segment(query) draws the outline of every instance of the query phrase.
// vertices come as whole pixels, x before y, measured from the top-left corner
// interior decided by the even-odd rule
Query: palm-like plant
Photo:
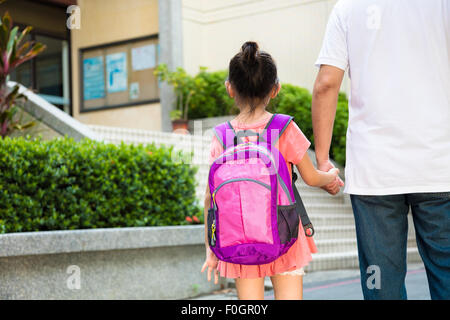
[[[8,93],[7,83],[11,72],[20,65],[36,56],[45,49],[45,45],[35,42],[29,41],[23,42],[25,36],[29,34],[33,27],[26,27],[19,35],[19,27],[13,27],[13,20],[7,11],[2,18],[0,16],[0,136],[3,138],[17,128],[20,130],[33,125],[33,123],[21,124],[13,119],[18,110],[17,102],[27,99],[24,95],[19,93],[19,85],[15,85]]]

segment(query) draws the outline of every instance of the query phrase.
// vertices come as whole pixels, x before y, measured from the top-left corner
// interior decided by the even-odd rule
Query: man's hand
[[[340,178],[338,175],[335,180],[331,183],[327,185],[322,187],[322,189],[333,195],[336,195],[340,190],[340,188],[344,186],[344,182]],[[327,172],[333,168],[335,168],[331,161],[327,160],[328,161],[321,162],[317,162],[317,164],[318,170]]]
[[[208,267],[207,276],[208,281],[211,281],[211,272],[214,272],[214,284],[218,284],[219,276],[219,272],[217,268],[218,263],[218,259],[208,246],[207,249],[205,262],[201,270],[202,274]]]

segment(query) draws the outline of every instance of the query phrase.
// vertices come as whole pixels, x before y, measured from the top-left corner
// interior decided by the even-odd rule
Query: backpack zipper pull
[[[216,239],[215,234],[216,228],[215,224],[215,220],[214,220],[211,227],[212,232],[211,239],[211,246],[215,246]]]

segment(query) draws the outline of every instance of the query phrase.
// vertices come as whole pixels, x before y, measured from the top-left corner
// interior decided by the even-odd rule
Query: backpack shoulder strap
[[[269,145],[274,145],[285,131],[289,124],[293,119],[293,117],[288,115],[275,113],[269,121],[261,136]]]
[[[274,145],[278,140],[284,132],[290,123],[293,119],[293,117],[288,115],[282,114],[274,114],[270,120],[265,128],[261,137],[263,137],[269,146]],[[304,230],[306,236],[311,238],[314,234],[314,229],[312,224],[309,218],[301,197],[295,184],[297,177],[296,173],[294,171],[294,166],[291,162],[292,182],[292,188],[294,193],[296,210],[300,217]]]
[[[293,117],[288,115],[275,113],[268,122],[266,126],[260,136],[260,138],[268,143],[268,145],[275,145],[275,144],[284,132],[289,124],[293,119]],[[229,121],[220,124],[214,127],[213,131],[218,140],[221,144],[224,150],[236,144],[242,143],[241,136],[237,135],[234,129]]]
[[[231,121],[227,121],[227,122],[222,123],[214,127],[213,131],[216,137],[221,144],[224,149],[225,150],[230,147],[237,144],[242,143],[242,139],[238,136],[237,136],[235,131],[230,122]]]

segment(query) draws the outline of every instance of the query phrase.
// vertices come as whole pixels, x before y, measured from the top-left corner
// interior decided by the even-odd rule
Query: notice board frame
[[[154,34],[118,41],[102,44],[79,48],[78,52],[79,70],[79,89],[80,113],[84,113],[104,110],[120,108],[156,103],[160,103],[160,97],[156,98],[132,101],[128,102],[109,105],[104,105],[96,107],[85,108],[84,91],[84,67],[83,58],[85,53],[88,52],[98,50],[104,50],[131,44],[132,43],[139,43],[144,42],[150,40],[159,40],[159,33]],[[159,59],[159,53],[157,49],[157,62]],[[106,91],[106,84],[105,86],[105,93]],[[159,41],[157,43],[159,46]]]

